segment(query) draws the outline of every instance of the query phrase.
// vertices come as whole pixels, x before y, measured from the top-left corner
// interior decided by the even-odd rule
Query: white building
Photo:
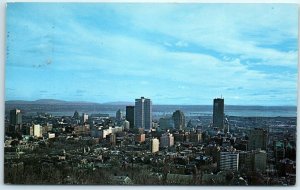
[[[152,101],[149,99],[142,97],[139,99],[135,99],[135,110],[134,119],[135,127],[139,128],[143,128],[146,130],[150,130],[152,126]]]
[[[157,138],[153,138],[152,140],[151,138],[150,145],[150,149],[152,153],[158,152],[159,150],[159,140]]]
[[[33,128],[33,135],[36,137],[42,137],[42,126],[38,124],[39,125],[34,125]]]
[[[233,171],[232,170],[236,171],[238,170],[239,158],[239,153],[235,152],[220,152],[220,170],[229,170]]]
[[[51,139],[51,138],[55,138],[55,133],[50,133],[49,131],[48,136],[48,138]]]

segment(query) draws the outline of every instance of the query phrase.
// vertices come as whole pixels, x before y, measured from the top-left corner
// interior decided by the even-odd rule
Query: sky
[[[6,61],[5,100],[22,100],[55,99],[70,101],[84,101],[101,103],[119,101],[133,102],[135,98],[143,96],[151,99],[154,104],[210,105],[216,97],[224,97],[226,105],[297,105],[298,18],[298,6],[294,4],[199,4],[165,3],[153,4],[93,3],[89,4],[73,3],[9,3],[6,12],[6,42],[7,48]]]

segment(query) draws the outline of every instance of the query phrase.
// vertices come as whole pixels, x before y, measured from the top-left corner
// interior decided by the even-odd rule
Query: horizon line
[[[27,100],[22,100],[18,99],[14,100],[5,100],[5,103],[9,101],[21,101],[30,102],[34,102],[42,100],[47,100],[62,101],[68,103],[83,103],[92,104],[96,104],[119,105],[125,106],[127,105],[123,103],[128,103],[128,106],[134,105],[135,104],[134,100],[133,102],[127,101],[115,101],[101,102],[103,103],[97,102],[87,101],[75,100],[77,101],[68,100],[54,99],[48,98],[50,99],[45,98],[45,99]],[[271,107],[297,107],[297,103],[296,105],[261,105],[255,104],[257,105],[251,104],[225,104],[224,102],[224,105],[231,106],[252,106]],[[213,103],[211,104],[152,104],[152,105],[171,106],[208,106],[212,106],[213,104]],[[122,104],[115,104],[119,102]]]

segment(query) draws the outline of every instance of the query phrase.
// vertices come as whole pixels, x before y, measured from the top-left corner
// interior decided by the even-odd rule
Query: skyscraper
[[[126,106],[126,120],[129,121],[130,126],[131,130],[134,126],[134,113],[135,107],[133,106]]]
[[[21,110],[17,109],[14,109],[10,111],[10,124],[13,125],[18,125],[22,124],[22,117]]]
[[[173,113],[173,117],[172,115],[174,122],[174,124],[175,128],[181,130],[185,128],[185,117],[183,112],[179,110],[177,110]]]
[[[224,99],[222,98],[216,98],[215,100],[214,98],[213,107],[213,127],[216,128],[221,129],[219,130],[224,130]]]
[[[143,128],[146,130],[150,130],[152,125],[152,101],[149,99],[142,97],[139,99],[135,99],[134,119],[134,123],[135,127],[139,128]]]

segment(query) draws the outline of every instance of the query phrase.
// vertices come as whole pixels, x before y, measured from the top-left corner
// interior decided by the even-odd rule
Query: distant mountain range
[[[53,99],[41,99],[33,101],[17,100],[9,100],[4,102],[7,104],[17,104],[21,105],[32,104],[37,104],[41,105],[45,104],[64,105],[93,105],[97,104],[101,105],[134,105],[134,103],[132,102],[119,101],[115,102],[97,103],[93,102],[77,101],[68,101]]]

